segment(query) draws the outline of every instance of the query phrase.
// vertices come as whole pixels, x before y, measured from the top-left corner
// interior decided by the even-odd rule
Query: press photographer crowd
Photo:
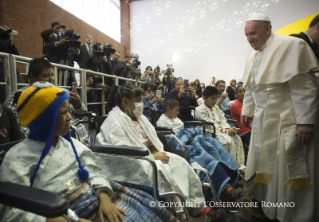
[[[0,133],[0,144],[27,138],[9,151],[0,168],[2,179],[58,193],[69,198],[79,217],[90,218],[94,221],[107,217],[109,221],[145,221],[151,217],[156,221],[195,221],[244,222],[237,209],[228,208],[230,202],[254,203],[254,209],[248,208],[250,221],[259,222],[282,221],[287,222],[312,221],[318,198],[318,183],[314,187],[315,169],[319,170],[318,159],[318,117],[319,97],[316,73],[319,69],[319,15],[315,16],[305,32],[288,36],[271,33],[271,20],[265,14],[255,13],[245,22],[245,34],[253,50],[247,61],[242,82],[232,79],[229,83],[212,75],[203,80],[182,78],[172,64],[147,66],[143,71],[138,53],[123,55],[109,43],[94,41],[94,36],[88,34],[83,37],[59,22],[52,22],[51,28],[41,32],[43,43],[42,55],[28,62],[28,74],[23,86],[14,92],[6,92],[7,74],[4,68],[9,63],[5,54],[0,61]],[[148,160],[154,160],[158,173],[153,173],[149,164],[145,165],[138,160],[129,160],[119,155],[94,158],[90,149],[95,144],[121,146],[122,150],[146,149]],[[179,208],[158,208],[150,194],[154,191],[153,175],[159,175],[159,186],[155,193],[176,192],[188,203],[197,204],[178,214]],[[20,55],[13,39],[18,32],[0,25],[0,52]],[[26,214],[0,206],[0,219],[17,221],[28,220]],[[80,96],[73,70],[76,62],[81,69],[82,85],[86,85]],[[57,82],[53,70],[58,66],[66,71],[62,73],[67,85],[53,85]],[[41,218],[33,213],[31,221],[67,221]],[[180,201],[170,197],[164,200],[170,202]],[[63,193],[66,187],[62,181],[66,181],[69,189]],[[85,120],[76,121],[83,116]],[[316,36],[309,42],[310,36]],[[307,42],[301,39],[306,36]]]

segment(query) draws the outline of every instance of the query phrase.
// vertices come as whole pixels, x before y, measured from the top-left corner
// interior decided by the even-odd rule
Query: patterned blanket
[[[123,186],[116,182],[110,181],[114,194],[112,201],[116,206],[123,209],[127,212],[128,216],[124,216],[124,218],[127,222],[132,221],[142,221],[140,222],[149,221],[151,222],[162,221],[174,222],[178,221],[176,218],[157,201],[149,194],[140,190],[134,188],[130,188]],[[79,217],[94,221],[99,221],[98,213],[99,201],[93,190],[87,183],[83,183],[74,190],[70,191],[64,191],[59,194],[69,202],[69,208],[73,210]],[[105,222],[108,221],[104,215]]]
[[[214,138],[206,137],[204,135],[200,129],[194,127],[192,128],[179,129],[175,135],[185,146],[186,157],[187,161],[191,164],[196,163],[207,170],[210,174],[214,184],[217,192],[217,196],[220,197],[222,191],[225,186],[233,186],[237,181],[237,173],[238,165],[232,157]],[[178,150],[182,150],[181,145],[172,137],[168,142],[169,146],[173,148]],[[209,182],[207,177],[202,171],[199,175],[200,179],[204,182]]]

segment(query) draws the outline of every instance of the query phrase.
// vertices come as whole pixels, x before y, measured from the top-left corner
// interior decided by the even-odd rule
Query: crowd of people
[[[88,148],[93,144],[108,144],[147,148],[149,156],[156,164],[160,182],[159,193],[176,191],[189,203],[199,203],[194,207],[187,207],[194,221],[227,221],[229,215],[224,209],[205,206],[205,200],[216,201],[202,189],[202,182],[208,182],[207,176],[196,174],[192,167],[197,164],[206,169],[215,185],[220,201],[234,202],[244,194],[252,195],[259,206],[252,216],[253,221],[313,221],[316,214],[318,193],[318,138],[314,135],[318,134],[318,84],[314,72],[319,70],[319,52],[317,46],[319,39],[319,14],[314,18],[305,32],[289,37],[272,33],[270,19],[262,14],[255,14],[246,21],[245,34],[250,45],[254,50],[248,59],[242,83],[232,79],[227,86],[224,80],[211,77],[210,83],[206,85],[198,79],[190,82],[176,75],[171,67],[163,70],[157,65],[154,69],[148,65],[142,75],[138,59],[127,56],[120,61],[121,53],[108,44],[102,47],[98,42],[93,45],[93,36],[85,35],[85,45],[80,45],[74,33],[70,34],[59,22],[53,22],[51,28],[41,33],[44,41],[42,58],[35,58],[30,62],[27,86],[11,93],[0,106],[0,144],[25,138],[8,152],[0,168],[0,180],[17,183],[57,193],[68,198],[71,207],[82,220],[135,221],[143,221],[150,217],[154,221],[172,221],[185,220],[183,216],[176,217],[166,209],[157,206],[153,209],[143,200],[154,201],[153,197],[143,190],[119,185],[118,181],[152,187],[152,167],[145,161],[107,155],[95,156]],[[108,114],[97,135],[89,135],[88,129],[81,123],[74,127],[79,139],[71,138],[69,127],[76,114],[89,111],[76,92],[55,87],[52,62],[73,66],[75,61],[82,68],[145,82],[141,88],[124,80],[117,85],[109,77],[96,84],[95,76],[88,74],[86,84],[102,89],[107,99],[106,108]],[[68,221],[63,218],[48,219],[1,205],[1,221],[15,221],[25,219],[31,221]],[[180,141],[185,147],[185,158],[166,151],[165,146],[156,134],[155,125],[171,129],[173,136],[166,142],[174,149],[181,150]],[[247,179],[254,179],[254,184],[243,188],[235,188],[238,173]],[[184,123],[193,120],[201,121],[205,128],[205,134],[198,128],[184,128]],[[263,206],[260,202],[275,203],[295,203],[293,208]],[[17,53],[12,37],[9,33],[5,52]],[[101,96],[89,91],[88,101],[99,101]],[[152,112],[160,112],[156,120]],[[73,188],[68,187],[69,182],[77,185]],[[95,107],[95,112],[100,113],[100,107]],[[179,201],[168,197],[169,202]]]

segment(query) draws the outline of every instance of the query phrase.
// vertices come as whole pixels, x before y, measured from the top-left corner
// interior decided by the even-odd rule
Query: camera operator
[[[163,85],[166,86],[167,92],[170,92],[173,88],[174,77],[172,72],[175,70],[171,68],[167,68],[165,75],[163,79]]]
[[[137,81],[139,81],[140,80],[142,75],[141,72],[140,68],[139,67],[141,63],[138,59],[138,57],[135,57],[133,61],[132,60],[132,65],[131,78]]]
[[[9,54],[19,55],[19,54],[18,50],[14,44],[13,39],[13,34],[11,29],[5,26],[0,26],[0,52],[11,53]]]
[[[113,69],[113,73],[111,73],[117,76],[121,76],[122,71],[125,65],[126,65],[124,61],[120,60],[119,61],[121,54],[119,51],[116,51],[112,61],[113,65],[112,67]]]
[[[103,89],[102,94],[103,92],[103,91],[108,95],[110,88],[106,85],[103,84],[103,81],[101,76],[95,76],[94,74],[88,73],[86,77],[87,77],[86,82],[86,86],[88,87],[99,88]],[[101,102],[101,91],[89,89],[88,91],[87,89],[87,103],[97,102]],[[102,105],[89,105],[88,107],[89,111],[93,111],[94,112],[98,115],[102,115]],[[94,127],[90,126],[90,129]]]
[[[127,65],[132,66],[131,60],[130,56],[125,56],[125,59],[122,61]]]
[[[0,52],[8,53],[16,55],[20,55],[19,54],[18,50],[14,44],[13,37],[13,31],[9,28],[5,26],[0,26]],[[0,58],[0,82],[7,82],[8,73],[5,72],[4,68],[7,64],[7,58],[4,59]],[[3,103],[6,98],[6,85],[1,85],[0,88],[0,103]],[[17,73],[17,78],[19,81],[18,74],[18,70]]]
[[[121,77],[126,78],[131,78],[131,73],[130,73],[132,70],[131,66],[127,65],[125,65],[122,71],[121,76]],[[119,85],[123,85],[129,82],[124,80],[119,80]]]
[[[51,24],[52,28],[42,32],[41,35],[45,43],[44,50],[45,55],[43,56],[48,58],[50,62],[57,63],[74,67],[74,56],[80,54],[79,46],[80,48],[80,42],[76,40],[79,39],[81,35],[74,34],[72,29],[66,30],[64,34],[60,32],[61,28],[65,28],[65,26],[61,26],[59,22],[55,22]]]
[[[79,49],[80,49],[80,53],[75,55],[74,58],[74,59],[78,64],[80,67],[81,68],[86,69],[90,69],[87,65],[88,62],[93,55],[93,49],[92,45],[93,39],[91,35],[86,35],[85,38],[85,44],[81,45]]]

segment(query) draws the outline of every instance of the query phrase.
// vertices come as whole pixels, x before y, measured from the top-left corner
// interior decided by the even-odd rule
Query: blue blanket
[[[221,145],[218,141],[213,138],[209,137],[205,137],[200,129],[196,128],[186,128],[178,131],[175,135],[185,146],[186,157],[187,161],[191,164],[197,162],[200,166],[204,168],[209,172],[212,177],[213,182],[217,192],[218,198],[226,184],[228,186],[233,186],[237,181],[237,170],[239,166],[232,157]],[[169,146],[173,148],[178,150],[182,150],[181,145],[172,137],[168,142]],[[201,181],[208,182],[207,176],[202,172],[199,174]]]
[[[149,194],[137,189],[133,188],[129,188],[121,185],[113,181],[110,181],[112,188],[114,192],[114,195],[111,201],[118,207],[124,209],[128,215],[124,217],[125,221],[129,222],[138,221],[152,221],[160,222],[164,221],[171,222],[178,222],[178,221],[171,212],[168,211],[161,203],[156,200]],[[60,194],[69,204],[69,208],[75,211],[76,214],[81,218],[85,218],[91,221],[99,221],[98,211],[99,207],[99,200],[95,194],[92,188],[87,183],[83,183],[83,184],[71,192],[66,190],[61,192]],[[105,215],[104,218],[104,222],[108,222],[109,221]]]

